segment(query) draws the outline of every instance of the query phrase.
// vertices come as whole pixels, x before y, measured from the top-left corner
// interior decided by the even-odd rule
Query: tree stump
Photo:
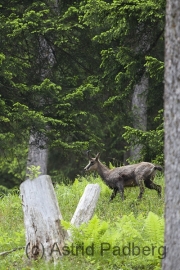
[[[88,184],[85,189],[83,194],[82,197],[81,197],[75,212],[71,220],[71,224],[76,226],[77,227],[81,225],[81,224],[89,221],[92,217],[98,200],[100,193],[100,186],[97,184]],[[69,229],[68,231],[68,236],[71,241],[71,233]]]
[[[62,254],[62,249],[64,245],[64,240],[67,236],[67,232],[61,227],[61,223],[62,217],[57,201],[53,186],[49,175],[43,175],[33,180],[26,179],[20,186],[20,192],[22,200],[23,209],[24,215],[24,221],[26,232],[26,253],[29,259],[45,258],[45,260],[58,259]]]

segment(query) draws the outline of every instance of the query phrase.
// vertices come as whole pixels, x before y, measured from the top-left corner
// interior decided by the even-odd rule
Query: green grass
[[[91,237],[95,243],[99,239],[105,241],[106,237],[115,244],[122,233],[123,228],[127,233],[124,237],[132,240],[134,236],[128,233],[134,230],[134,234],[138,234],[135,240],[146,238],[144,227],[148,217],[151,212],[157,215],[162,221],[164,214],[164,178],[158,173],[154,181],[163,187],[162,198],[158,198],[157,191],[146,189],[143,197],[141,201],[137,200],[139,192],[139,188],[129,188],[125,189],[125,194],[126,200],[122,202],[119,195],[111,202],[108,202],[112,191],[105,185],[99,177],[95,178],[92,176],[83,177],[76,179],[73,185],[56,185],[55,189],[62,216],[65,221],[70,222],[79,201],[84,191],[84,189],[88,183],[98,183],[101,188],[101,193],[94,213],[95,217],[89,225],[81,228],[81,235],[79,231],[75,232],[75,241],[84,239],[88,244],[86,237]],[[45,264],[43,260],[34,262],[31,262],[25,257],[24,249],[16,251],[4,256],[0,256],[0,263],[1,269],[79,269],[114,269],[112,270],[121,269],[125,270],[128,269],[161,269],[161,262],[157,259],[153,261],[150,257],[150,263],[146,264],[146,258],[142,258],[142,266],[139,261],[133,262],[129,259],[121,260],[111,254],[104,258],[100,257],[95,258],[86,256],[64,256],[56,266],[51,263]],[[11,250],[17,247],[25,246],[25,237],[22,206],[17,190],[1,197],[0,202],[0,253],[4,251]],[[148,235],[146,242],[150,244],[151,240]],[[153,226],[149,235],[153,233]],[[158,221],[154,221],[155,226]],[[115,231],[117,239],[111,237],[115,237]],[[98,231],[99,226],[102,230]],[[97,231],[96,236],[93,232]],[[153,219],[149,222],[153,223]]]
[[[163,198],[159,199],[155,190],[150,190],[146,188],[142,200],[137,200],[139,193],[139,187],[125,189],[125,196],[126,198],[124,202],[121,201],[119,194],[117,194],[116,198],[111,202],[109,202],[110,196],[112,192],[102,181],[98,176],[98,178],[94,178],[90,176],[86,178],[83,177],[79,179],[81,181],[76,180],[75,183],[67,188],[67,186],[57,186],[56,191],[61,211],[65,220],[70,220],[75,210],[79,200],[83,193],[85,186],[89,183],[98,183],[101,188],[101,193],[97,205],[95,212],[100,219],[113,221],[119,216],[126,215],[133,212],[135,216],[139,214],[144,214],[142,215],[147,216],[148,212],[152,211],[162,218],[164,210],[164,179],[160,176],[156,176],[155,182],[162,186],[162,197]],[[71,201],[71,203],[68,202]]]

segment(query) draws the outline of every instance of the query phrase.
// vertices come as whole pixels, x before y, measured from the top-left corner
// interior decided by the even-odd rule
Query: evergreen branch
[[[151,43],[149,50],[148,48],[147,53],[150,53],[151,51],[156,45],[161,36],[164,32],[164,27],[158,34],[156,37],[156,38],[152,44]]]
[[[61,48],[59,48],[62,52],[69,56],[72,60],[80,66],[87,72],[92,75],[94,75],[94,72],[86,67],[81,63],[74,57],[69,53]]]

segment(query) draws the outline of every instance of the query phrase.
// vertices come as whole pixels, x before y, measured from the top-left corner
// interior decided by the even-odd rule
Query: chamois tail
[[[157,170],[162,171],[162,167],[160,166],[156,166],[155,165],[154,170]]]

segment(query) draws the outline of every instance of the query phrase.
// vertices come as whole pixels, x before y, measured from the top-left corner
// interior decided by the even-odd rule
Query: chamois
[[[151,163],[146,162],[142,162],[137,164],[128,165],[111,169],[110,169],[100,162],[99,158],[100,154],[99,152],[95,157],[96,158],[90,158],[88,152],[89,161],[88,165],[83,169],[86,171],[90,171],[94,170],[98,172],[102,179],[109,188],[114,189],[110,198],[110,201],[114,199],[117,193],[117,191],[119,192],[122,199],[123,201],[124,199],[124,187],[132,187],[139,186],[140,190],[139,194],[138,199],[141,199],[144,192],[144,186],[150,189],[152,189],[156,190],[160,198],[161,196],[161,186],[154,183],[153,182],[156,172],[156,170],[162,171],[162,168]]]

